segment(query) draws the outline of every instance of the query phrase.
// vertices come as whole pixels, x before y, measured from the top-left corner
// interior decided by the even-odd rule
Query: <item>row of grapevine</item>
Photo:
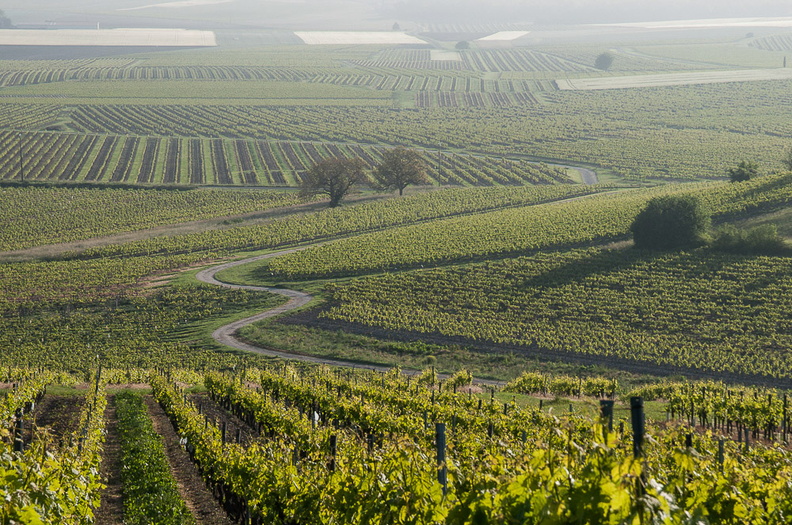
[[[418,271],[373,277],[338,286],[331,297],[331,306],[323,315],[328,318],[393,330],[462,338],[492,346],[504,346],[548,359],[567,359],[618,366],[637,365],[645,370],[669,371],[765,382],[781,381],[792,374],[792,361],[786,349],[790,344],[790,264],[787,258],[727,255],[707,253],[677,254],[655,257],[637,251],[586,250],[548,253],[472,266]]]
[[[281,192],[258,190],[225,191],[201,188],[193,190],[164,190],[123,188],[22,187],[0,188],[0,251],[85,239],[121,232],[145,229],[160,225],[246,213],[297,204],[304,201],[294,192]],[[127,145],[137,143],[128,140]]]
[[[626,235],[632,219],[652,196],[666,193],[675,189],[663,188],[651,190],[635,190],[612,195],[595,196],[587,199],[496,211],[464,217],[458,217],[365,234],[314,247],[275,259],[268,264],[269,270],[278,277],[303,279],[345,275],[441,264],[455,261],[522,253],[538,250],[607,240]]]
[[[353,61],[352,63],[362,68],[369,69],[388,69],[437,70],[459,70],[463,68],[464,64],[461,60],[432,60],[430,49],[386,49],[367,59]]]
[[[306,170],[321,159],[333,156],[362,158],[371,169],[380,161],[383,148],[350,144],[327,145],[323,144],[199,138],[145,138],[130,136],[51,133],[27,133],[20,135],[0,132],[0,146],[13,153],[0,158],[0,180],[57,180],[98,182],[149,183],[190,185],[213,184],[217,185],[296,186]],[[569,178],[564,170],[522,161],[425,151],[429,178],[433,183],[484,186],[496,184],[512,184],[568,182]],[[454,175],[450,180],[440,172],[440,165],[447,159],[453,159]]]
[[[531,95],[542,99],[541,105],[530,101],[509,106],[441,107],[396,111],[392,108],[268,106],[183,106],[105,105],[102,110],[86,106],[62,106],[62,111],[70,111],[68,125],[78,131],[98,134],[171,135],[374,144],[395,144],[441,150],[457,149],[497,156],[510,156],[518,152],[544,158],[561,158],[593,165],[604,165],[629,178],[689,179],[723,177],[727,167],[745,158],[755,159],[769,170],[780,167],[779,160],[792,128],[785,108],[790,107],[784,81],[689,87],[655,88],[601,92],[547,92]],[[525,97],[519,92],[509,92],[509,83],[515,86],[529,81],[502,78],[500,94],[515,100]],[[421,105],[435,105],[434,93],[422,93],[418,100]],[[727,119],[721,116],[723,108],[735,108]]]
[[[7,442],[0,443],[0,468],[3,472],[3,499],[0,503],[0,523],[59,523],[70,525],[93,523],[94,511],[99,505],[99,496],[102,485],[99,471],[100,457],[103,440],[105,397],[101,382],[97,376],[95,389],[89,389],[76,431],[61,443],[54,443],[47,433],[36,433],[32,442],[22,451],[13,451]]]
[[[718,382],[666,382],[652,383],[634,390],[630,395],[640,395],[647,399],[663,399],[668,401],[667,410],[671,417],[681,417],[687,419],[691,426],[697,425],[720,432],[730,433],[750,430],[753,440],[762,437],[766,440],[772,441],[777,437],[786,442],[789,432],[789,427],[791,416],[789,393],[775,389],[739,387]]]
[[[40,295],[24,303],[25,310],[13,312],[5,310],[0,318],[0,345],[3,349],[4,364],[33,367],[44,367],[51,370],[79,370],[94,363],[97,357],[118,367],[123,367],[113,379],[117,383],[146,382],[134,369],[160,367],[188,367],[196,369],[213,369],[236,366],[244,362],[260,363],[266,359],[259,356],[241,357],[198,346],[195,322],[212,317],[227,316],[245,309],[265,309],[279,306],[280,298],[199,287],[178,287],[156,291],[146,290],[138,294],[128,288],[117,292],[118,296],[102,299],[103,283],[87,279],[78,298],[64,296],[48,301],[46,297],[57,294],[61,282],[54,282]],[[82,279],[81,275],[75,271],[71,279]],[[28,292],[20,290],[20,296]]]
[[[415,98],[415,103],[418,108],[441,107],[507,107],[518,104],[538,104],[539,100],[536,96],[530,93],[500,93],[496,92],[484,93],[458,93],[441,91],[439,92],[421,91],[416,93]]]
[[[86,250],[80,257],[87,258],[152,254],[169,254],[205,252],[222,253],[227,250],[258,249],[281,246],[403,225],[457,215],[468,214],[505,207],[530,205],[605,191],[610,186],[554,185],[539,186],[472,188],[448,188],[443,190],[347,207],[326,209],[309,216],[297,216],[263,225],[241,227],[168,237],[163,237]]]
[[[55,64],[44,68],[37,66],[15,70],[0,70],[0,87],[30,85],[35,84],[73,81],[122,80],[157,81],[168,80],[191,81],[279,81],[298,82],[312,80],[322,69],[243,66],[150,66],[136,65],[132,66],[125,64],[118,67],[68,67],[67,65]]]
[[[749,45],[756,48],[767,51],[788,51],[792,50],[792,36],[786,35],[771,35],[763,37],[757,38],[751,41]]]
[[[556,72],[590,72],[594,70],[593,66],[586,66],[555,56],[533,50],[520,48],[508,50],[483,50],[475,52],[462,52],[462,57],[469,69],[476,71],[491,72],[504,72],[508,71],[527,72],[541,71]]]
[[[474,77],[419,75],[407,75],[398,71],[389,72],[385,71],[377,74],[357,75],[346,73],[329,73],[314,79],[313,82],[346,86],[368,87],[373,89],[399,91],[441,93],[477,93],[481,94],[498,93],[512,93],[516,95],[532,94],[558,90],[552,82],[515,78],[483,79]]]
[[[395,523],[470,523],[486,521],[506,523],[538,523],[549,516],[565,522],[580,514],[590,520],[660,520],[674,522],[691,512],[724,523],[736,523],[746,515],[772,520],[786,512],[787,489],[774,470],[789,468],[785,451],[758,447],[743,452],[737,445],[704,436],[685,439],[685,429],[660,431],[651,427],[652,440],[642,445],[644,429],[639,425],[631,435],[621,427],[617,433],[578,418],[559,420],[513,406],[505,413],[468,402],[464,396],[432,393],[431,412],[418,410],[429,392],[415,396],[415,406],[394,399],[410,388],[401,377],[384,378],[380,391],[368,386],[358,401],[360,390],[326,374],[307,378],[261,377],[259,394],[232,379],[214,377],[210,383],[232,409],[269,427],[267,439],[245,446],[224,441],[221,431],[212,425],[171,386],[158,377],[153,380],[156,395],[186,441],[188,451],[236,514],[252,523],[316,522],[323,519],[346,523],[368,521]],[[371,439],[354,428],[364,428],[377,403],[389,407],[393,424],[369,429],[392,429],[387,435]],[[334,406],[348,405],[341,420],[334,420]],[[713,490],[725,483],[740,490]],[[441,414],[456,415],[456,420],[441,421]]]

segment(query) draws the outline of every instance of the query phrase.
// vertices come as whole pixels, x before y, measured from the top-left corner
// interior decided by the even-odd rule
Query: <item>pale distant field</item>
[[[648,22],[605,24],[597,24],[624,27],[633,27],[651,29],[674,29],[707,28],[750,27],[777,27],[781,28],[792,27],[792,18],[787,17],[779,18],[726,18],[704,19],[679,20]]]
[[[221,4],[233,2],[235,0],[184,0],[182,1],[159,3],[152,4],[136,7],[118,9],[118,11],[129,11],[152,8],[174,8],[191,7]]]
[[[294,33],[308,45],[403,45],[426,44],[425,41],[416,37],[399,32],[366,32],[344,31],[302,31]]]
[[[433,61],[461,61],[462,59],[460,53],[456,51],[440,50],[430,50],[430,59]]]
[[[529,34],[529,31],[501,31],[478,39],[475,41],[510,41],[518,39],[523,37]]]
[[[556,80],[560,90],[575,91],[582,91],[670,86],[740,82],[792,79],[792,69],[769,69],[767,70],[715,71],[648,75],[640,75],[613,77],[573,79]]]
[[[100,29],[96,30],[0,30],[0,45],[7,46],[111,46],[144,47],[208,47],[217,45],[214,32],[179,29]]]

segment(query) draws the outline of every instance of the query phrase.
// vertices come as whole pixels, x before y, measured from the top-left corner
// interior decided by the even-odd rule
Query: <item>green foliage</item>
[[[612,53],[608,52],[604,52],[597,56],[594,62],[594,66],[598,69],[605,71],[610,69],[614,61],[614,57]]]
[[[786,154],[782,161],[783,166],[788,170],[792,171],[792,149],[790,149]]]
[[[300,185],[302,194],[307,196],[321,194],[329,197],[329,206],[333,208],[338,206],[343,198],[349,191],[353,185],[360,183],[364,180],[364,162],[357,158],[350,159],[342,158],[327,158],[312,166],[304,175]]]
[[[149,228],[156,226],[234,214],[240,214],[296,204],[301,202],[295,193],[267,191],[188,190],[176,191],[133,189],[95,189],[60,187],[0,187],[0,251],[24,248],[38,245],[51,244]]]
[[[235,249],[256,249],[280,246],[424,221],[436,218],[467,214],[512,206],[557,200],[562,198],[597,193],[611,188],[606,186],[559,185],[488,188],[450,188],[439,191],[410,195],[403,198],[358,204],[350,207],[329,208],[310,215],[291,217],[265,225],[242,227],[225,230],[150,239],[114,246],[85,250],[83,257],[113,257],[145,254],[190,253],[193,259],[200,256],[197,252],[215,253]]]
[[[698,198],[692,195],[666,196],[653,198],[637,216],[630,227],[637,248],[664,250],[697,246],[701,244],[710,224],[709,212],[705,209]]]
[[[428,525],[438,523],[683,523],[693,515],[723,523],[780,521],[790,509],[789,494],[790,456],[782,447],[751,446],[748,450],[729,440],[724,443],[722,460],[717,459],[719,441],[710,434],[696,435],[693,449],[683,447],[688,428],[648,424],[643,459],[635,461],[630,430],[609,432],[602,426],[573,414],[560,418],[512,403],[505,406],[420,385],[403,376],[359,372],[348,378],[322,367],[298,374],[291,368],[280,374],[266,371],[252,377],[208,375],[206,381],[214,398],[261,425],[266,437],[245,448],[233,443],[221,444],[218,430],[162,378],[153,379],[154,393],[184,435],[209,483],[219,483],[247,503],[255,519],[278,525],[320,522]],[[437,465],[432,421],[445,422],[449,438],[444,465]],[[338,444],[331,471],[328,440],[334,434]],[[448,470],[446,489],[438,482],[438,468]],[[756,430],[768,421],[761,417],[749,426]],[[778,414],[782,404],[776,398],[772,407]],[[253,379],[258,385],[255,389],[245,385]],[[302,412],[314,414],[309,424]],[[715,391],[712,400],[726,398]],[[741,411],[753,406],[744,402]]]
[[[601,377],[573,377],[561,375],[551,375],[534,372],[526,372],[516,379],[508,383],[504,389],[506,391],[528,394],[551,394],[555,396],[582,396],[613,397],[618,391],[618,382]]]
[[[192,516],[180,496],[176,482],[171,473],[162,439],[154,429],[142,397],[139,393],[123,392],[116,395],[115,401],[118,415],[118,429],[121,446],[121,465],[124,512],[124,522],[133,525],[145,525],[153,523],[165,525],[180,525],[194,523]]]
[[[470,49],[470,43],[467,41],[460,41],[455,44],[455,49],[460,50],[466,50]]]
[[[203,347],[208,342],[196,335],[201,333],[195,325],[215,317],[249,309],[273,307],[282,302],[280,297],[201,286],[189,287],[172,287],[142,296],[122,298],[117,303],[113,300],[65,304],[31,303],[23,315],[8,314],[0,316],[0,341],[5,363],[45,367],[49,369],[79,370],[91,365],[98,356],[117,367],[146,368],[165,366],[214,369],[232,366],[240,362],[236,354],[219,352]]]
[[[727,170],[731,182],[743,182],[755,178],[758,174],[759,167],[757,163],[750,161],[741,161],[736,167],[732,167]]]
[[[386,190],[398,190],[400,196],[408,185],[425,184],[429,182],[426,172],[426,163],[420,154],[414,150],[409,150],[403,147],[384,151],[382,161],[373,172],[373,176],[379,189]]]
[[[541,253],[531,256],[473,265],[410,271],[358,279],[336,286],[323,317],[396,331],[466,338],[473,343],[502,348],[512,345],[537,350],[540,357],[563,359],[564,353],[573,352],[588,362],[605,365],[628,361],[663,370],[670,366],[688,370],[792,378],[792,357],[782,349],[792,345],[792,337],[785,328],[792,321],[792,261],[787,257],[763,257],[715,253],[709,250],[660,254],[631,250],[589,250]]]
[[[0,524],[43,524],[86,525],[94,523],[94,512],[100,502],[100,492],[104,487],[99,469],[104,433],[104,413],[106,398],[100,381],[98,392],[90,388],[76,429],[63,438],[63,443],[56,443],[44,432],[37,434],[33,441],[24,452],[14,452],[10,445],[8,421],[1,421],[0,434],[4,438],[0,442],[0,496]]]
[[[781,205],[792,201],[792,187],[789,174],[762,178],[743,184],[667,185],[650,189],[626,191],[557,203],[521,207],[412,225],[365,234],[312,248],[272,260],[267,267],[278,277],[305,279],[344,276],[388,270],[416,267],[518,254],[540,249],[565,247],[626,237],[635,218],[653,197],[679,195],[683,202],[693,206],[693,218],[706,223],[706,218],[697,215],[704,207],[693,203],[699,200],[718,216],[740,214],[746,211]],[[668,228],[660,229],[657,223],[649,223],[647,227],[659,230],[659,235],[666,235],[672,245],[686,241],[680,235],[672,236]],[[674,222],[685,213],[684,209],[669,213],[667,220]],[[697,238],[686,245],[691,246],[698,242]]]
[[[740,229],[732,225],[726,225],[718,229],[711,240],[710,245],[714,250],[730,253],[743,254],[770,255],[780,255],[787,254],[790,250],[783,238],[779,236],[776,226],[771,224],[767,224],[748,229]]]

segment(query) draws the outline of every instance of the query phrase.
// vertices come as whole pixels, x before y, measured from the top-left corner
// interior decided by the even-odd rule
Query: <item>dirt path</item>
[[[276,219],[292,215],[299,215],[327,208],[326,202],[312,202],[276,208],[256,212],[171,224],[87,239],[10,251],[0,251],[0,262],[19,262],[33,260],[45,257],[54,257],[69,252],[79,253],[88,249],[166,236],[182,235],[213,230],[220,230],[266,223]],[[364,196],[352,196],[346,200],[350,203],[358,203],[387,198],[382,196]]]
[[[196,521],[197,525],[232,525],[233,523],[207,487],[198,471],[180,444],[178,436],[166,414],[151,395],[144,398],[147,405],[155,431],[163,437],[167,458],[171,468],[171,472],[177,482],[179,492]]]
[[[121,453],[118,429],[118,422],[115,405],[115,396],[111,394],[108,398],[108,403],[104,413],[106,436],[102,451],[101,474],[106,487],[102,492],[100,505],[96,513],[96,523],[104,525],[121,525],[123,521],[123,510],[121,472]]]
[[[214,266],[200,271],[196,276],[199,281],[228,288],[271,293],[281,295],[290,298],[285,304],[250,317],[223,326],[214,331],[212,336],[217,342],[230,347],[245,351],[269,356],[335,366],[381,370],[386,372],[391,367],[380,367],[339,360],[329,359],[262,348],[243,341],[236,337],[236,332],[243,327],[261,320],[277,316],[297,309],[309,303],[314,298],[309,294],[294,290],[257,286],[231,284],[222,282],[216,279],[215,275],[219,272],[229,268],[284,255],[306,249],[308,247],[301,247],[271,253]]]
[[[219,272],[229,268],[296,252],[309,247],[305,246],[271,253],[214,266],[200,271],[196,276],[199,281],[228,288],[279,294],[289,298],[285,304],[250,317],[222,326],[213,332],[212,337],[219,343],[240,350],[275,357],[340,367],[364,369],[386,372],[392,368],[388,366],[381,366],[293,353],[259,347],[244,341],[236,337],[236,332],[243,327],[261,320],[277,316],[297,309],[309,303],[314,298],[309,294],[294,290],[257,286],[228,284],[218,280],[214,277]],[[498,385],[506,384],[502,381],[476,380],[476,383]],[[405,374],[411,375],[421,373],[416,371],[404,371]],[[440,378],[446,378],[445,374],[439,374]]]

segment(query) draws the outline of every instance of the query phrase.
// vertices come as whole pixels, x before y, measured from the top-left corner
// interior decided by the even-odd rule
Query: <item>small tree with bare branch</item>
[[[400,196],[409,184],[428,184],[429,182],[426,171],[426,164],[422,156],[416,150],[409,150],[403,147],[399,147],[384,151],[382,161],[373,172],[373,176],[379,189],[386,190],[398,190]]]
[[[306,196],[315,195],[326,195],[330,198],[329,207],[337,207],[353,186],[364,179],[365,162],[358,158],[349,159],[343,158],[328,158],[321,161],[309,169],[305,174],[300,184],[301,194]]]

